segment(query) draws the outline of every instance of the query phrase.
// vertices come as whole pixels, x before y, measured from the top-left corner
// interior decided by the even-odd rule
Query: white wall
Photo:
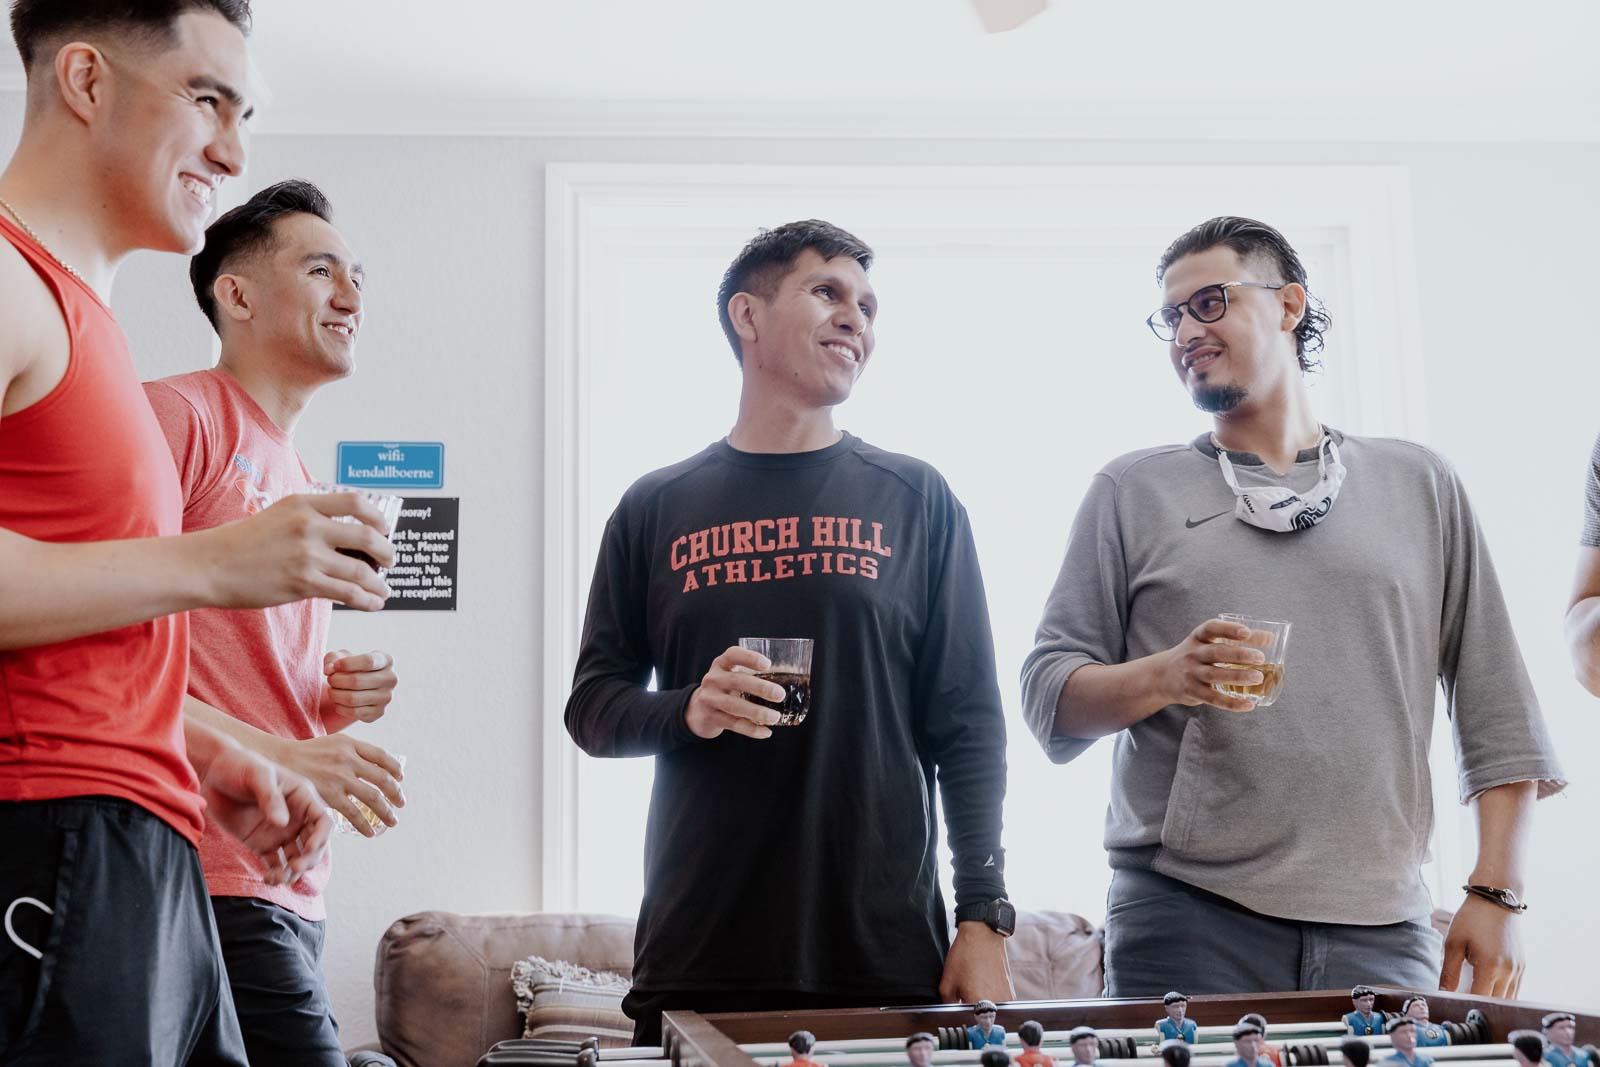
[[[339,438],[442,439],[448,448],[446,492],[463,497],[460,611],[335,617],[335,641],[394,651],[402,677],[401,696],[371,736],[410,758],[409,807],[400,829],[377,841],[341,841],[331,895],[328,976],[349,1043],[372,1037],[371,960],[376,941],[392,919],[424,907],[467,911],[537,908],[539,870],[541,514],[542,164],[552,161],[815,162],[817,142],[569,141],[499,138],[262,137],[255,139],[250,188],[291,176],[309,177],[330,192],[339,224],[369,269],[368,317],[356,379],[329,389],[308,414],[298,440],[312,466],[327,470]],[[1372,162],[1410,165],[1433,443],[1459,464],[1488,531],[1527,657],[1570,773],[1581,775],[1600,736],[1595,704],[1572,683],[1559,635],[1579,516],[1584,458],[1600,424],[1587,276],[1600,225],[1592,191],[1600,174],[1600,145],[1288,145],[894,142],[853,144],[848,156],[863,163],[1090,162]],[[1558,878],[1550,861],[1532,874],[1533,910],[1524,924],[1532,964],[1524,995],[1560,1003],[1600,1003],[1600,979],[1570,951],[1596,933],[1580,895],[1597,872],[1592,849],[1582,850],[1596,789],[1580,781],[1566,798],[1541,804],[1534,847],[1542,855],[1571,852]],[[128,266],[115,297],[142,372],[151,376],[206,365],[210,343],[175,258],[150,256]],[[0,146],[15,139],[16,108],[0,94]],[[1172,428],[1173,439],[1196,432],[1195,425]]]

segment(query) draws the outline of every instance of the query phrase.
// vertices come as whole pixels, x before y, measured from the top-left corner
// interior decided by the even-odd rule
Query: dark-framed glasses
[[[1175,341],[1185,310],[1197,322],[1209,324],[1221,320],[1227,312],[1229,299],[1228,290],[1235,287],[1242,287],[1278,290],[1286,286],[1242,281],[1233,281],[1205,286],[1197,291],[1181,304],[1161,306],[1145,320],[1153,333],[1161,340],[1169,343]]]

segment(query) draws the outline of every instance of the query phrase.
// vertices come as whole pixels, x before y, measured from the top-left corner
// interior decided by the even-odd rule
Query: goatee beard
[[[1247,390],[1240,386],[1231,384],[1219,386],[1200,386],[1192,392],[1192,399],[1196,407],[1202,411],[1213,414],[1229,412],[1239,406],[1249,395]]]

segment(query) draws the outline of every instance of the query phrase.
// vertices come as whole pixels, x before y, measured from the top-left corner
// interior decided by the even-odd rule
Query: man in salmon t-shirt
[[[351,374],[363,313],[362,268],[333,224],[327,198],[310,182],[288,181],[264,189],[213,223],[189,270],[197,299],[222,340],[218,366],[145,384],[146,394],[176,460],[184,500],[183,529],[203,530],[239,520],[307,487],[310,476],[291,439],[297,422],[318,388]],[[331,614],[330,601],[308,600],[258,611],[191,610],[189,717],[198,717],[256,752],[308,778],[327,802],[367,836],[375,832],[350,799],[355,795],[390,826],[396,822],[390,805],[402,805],[399,763],[381,748],[338,733],[356,721],[373,721],[384,713],[397,682],[386,653],[324,653]],[[245,1044],[252,1066],[345,1067],[321,969],[326,913],[323,891],[332,862],[326,857],[293,885],[271,884],[243,846],[209,823],[199,848]]]
[[[356,548],[387,564],[394,558],[375,509],[354,497],[292,498],[229,527],[181,536],[182,502],[170,452],[143,396],[123,337],[106,303],[119,265],[135,249],[191,251],[199,247],[215,187],[245,164],[241,124],[248,116],[247,0],[15,0],[10,21],[27,76],[27,108],[17,150],[0,177],[0,711],[0,906],[7,920],[0,946],[0,1059],[10,1067],[138,1062],[157,1066],[246,1063],[197,852],[205,812],[267,864],[266,881],[287,884],[315,865],[326,843],[329,821],[314,788],[211,728],[184,719],[190,608],[259,608],[318,595],[374,611],[388,592],[374,571],[336,549]]]

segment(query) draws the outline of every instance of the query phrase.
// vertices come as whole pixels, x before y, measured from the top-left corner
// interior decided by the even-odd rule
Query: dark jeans
[[[326,924],[305,919],[275,904],[249,897],[211,897],[223,955],[251,1067],[302,1065],[306,1067],[346,1067],[321,969]]]
[[[1105,930],[1105,994],[1112,997],[1160,997],[1175,988],[1191,995],[1338,989],[1365,983],[1421,990],[1436,988],[1442,963],[1442,938],[1425,917],[1392,925],[1364,926],[1296,921],[1261,915],[1216,895],[1148,870],[1117,868],[1108,894]]]
[[[0,933],[0,1061],[11,1067],[98,1067],[114,1063],[137,1063],[165,1067],[245,1067],[246,1057],[218,947],[217,934],[196,849],[166,823],[131,802],[106,796],[0,803],[0,914],[10,907],[15,939]],[[42,902],[52,913],[23,901],[24,896]],[[42,953],[37,960],[17,940]]]

